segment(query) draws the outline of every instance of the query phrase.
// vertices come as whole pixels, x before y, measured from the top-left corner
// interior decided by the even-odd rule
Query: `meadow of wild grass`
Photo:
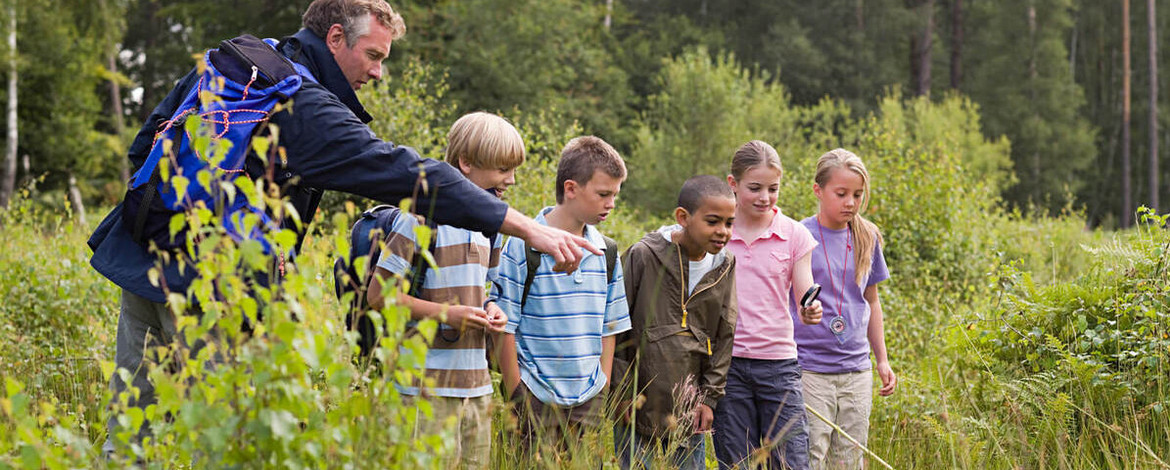
[[[1154,221],[1129,233],[1084,232],[1075,219],[1005,219],[999,230],[1006,241],[1001,261],[983,279],[987,294],[971,295],[961,302],[939,302],[938,292],[887,290],[888,340],[901,385],[893,397],[876,399],[870,441],[872,450],[897,468],[1165,468],[1170,445],[1167,358],[1170,354],[1166,233]],[[86,228],[68,217],[43,211],[26,202],[3,216],[0,280],[5,301],[0,309],[0,372],[5,383],[0,434],[0,467],[102,466],[96,449],[105,438],[103,412],[111,365],[118,290],[87,267]],[[174,467],[215,442],[207,425],[242,414],[219,438],[280,441],[282,432],[306,436],[284,438],[308,446],[315,438],[323,460],[309,460],[282,446],[252,444],[253,450],[236,449],[238,459],[217,462],[253,466],[364,466],[375,461],[390,467],[411,462],[428,468],[442,465],[431,457],[445,449],[441,436],[416,440],[409,430],[413,413],[388,411],[402,404],[387,397],[393,388],[380,386],[347,361],[340,306],[330,293],[329,257],[336,227],[314,236],[300,264],[304,323],[276,323],[274,328],[298,330],[266,338],[266,347],[240,344],[238,369],[214,371],[215,385],[201,391],[186,389],[184,401],[202,401],[204,418],[192,420],[182,434],[164,429],[168,439],[191,435],[193,444],[155,447],[141,452],[151,462]],[[593,468],[614,465],[609,427],[568,444],[568,453],[545,447],[523,461],[511,444],[508,413],[499,406],[493,458],[499,468]],[[237,393],[235,400],[255,400],[247,406],[206,396],[229,387],[253,387],[255,396]],[[262,372],[288,371],[303,366],[304,381],[257,377]],[[253,361],[286,359],[283,366],[267,370]],[[299,408],[313,408],[278,419],[264,415],[264,405],[277,416]],[[282,338],[302,347],[276,353]],[[175,412],[184,416],[197,414],[190,408]],[[310,432],[314,423],[329,432]]]

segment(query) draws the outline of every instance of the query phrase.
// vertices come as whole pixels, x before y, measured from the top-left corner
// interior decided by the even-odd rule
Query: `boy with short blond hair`
[[[429,434],[441,433],[450,420],[455,420],[455,458],[463,467],[485,468],[490,457],[492,382],[486,357],[487,332],[501,332],[508,319],[493,302],[486,302],[485,284],[496,278],[501,244],[498,237],[493,245],[485,234],[440,224],[436,229],[431,249],[436,268],[428,267],[415,296],[399,293],[398,302],[411,310],[412,321],[431,317],[442,322],[425,359],[425,380],[417,379],[411,384],[395,384],[400,392],[409,396],[426,395],[434,411],[434,420],[427,420],[420,414],[417,421],[420,431]],[[463,116],[453,124],[449,133],[445,160],[479,187],[499,195],[515,182],[514,173],[525,157],[524,143],[515,128],[500,116],[478,112]],[[381,280],[410,278],[415,255],[421,250],[414,228],[421,223],[415,217],[399,216],[395,220],[377,265],[376,274],[368,292],[370,307],[381,308],[384,303]]]
[[[505,245],[501,259],[499,276],[490,295],[509,317],[500,347],[500,365],[505,393],[516,407],[524,447],[529,448],[538,434],[556,441],[564,449],[566,440],[580,435],[585,427],[599,427],[604,406],[604,392],[611,380],[611,368],[616,335],[630,328],[622,271],[616,256],[616,245],[601,234],[594,226],[604,220],[615,207],[615,199],[626,176],[625,163],[614,148],[597,137],[584,136],[572,139],[563,149],[556,180],[556,206],[543,209],[535,221],[585,237],[607,255],[586,254],[577,272],[566,274],[553,272],[553,258],[546,254],[530,255],[524,239],[510,238]]]
[[[624,389],[614,433],[615,450],[622,468],[652,468],[653,454],[665,454],[675,468],[688,469],[705,468],[704,433],[711,431],[714,409],[724,393],[737,319],[734,255],[723,249],[731,237],[736,205],[734,195],[724,179],[709,175],[692,177],[683,184],[674,214],[677,224],[650,232],[627,250],[622,259],[628,271],[625,283],[633,329],[619,336],[619,347],[614,360],[615,374],[627,385]]]

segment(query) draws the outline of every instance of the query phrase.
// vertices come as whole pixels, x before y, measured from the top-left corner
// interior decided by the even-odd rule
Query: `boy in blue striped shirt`
[[[599,427],[604,406],[604,392],[610,381],[616,335],[631,328],[620,261],[615,263],[613,273],[607,273],[606,256],[586,253],[577,271],[571,274],[553,272],[553,257],[543,253],[525,298],[525,285],[528,275],[527,247],[523,239],[512,237],[504,245],[497,279],[493,286],[491,297],[508,317],[499,349],[499,362],[506,394],[515,406],[524,447],[530,447],[537,435],[552,440],[564,449],[566,440],[578,437],[585,427]],[[597,137],[583,136],[572,139],[563,149],[556,180],[556,206],[543,209],[535,221],[582,236],[600,250],[607,250],[605,239],[595,226],[604,220],[615,206],[615,199],[626,176],[624,161],[613,147]]]
[[[433,318],[443,321],[425,357],[425,380],[395,384],[401,393],[410,397],[426,395],[433,411],[433,420],[418,414],[417,429],[426,434],[440,434],[454,421],[455,434],[453,462],[462,468],[486,468],[490,457],[492,381],[488,367],[486,349],[487,333],[500,333],[507,319],[493,302],[485,302],[487,295],[486,284],[495,278],[499,263],[500,245],[498,236],[494,247],[484,234],[440,224],[431,249],[436,267],[429,267],[417,297],[399,293],[398,303],[409,308],[413,319]],[[525,159],[524,143],[515,128],[501,117],[489,113],[477,112],[463,116],[454,123],[448,135],[446,161],[457,168],[476,185],[498,196],[515,182],[514,171]],[[377,265],[375,278],[368,291],[370,307],[381,309],[384,301],[381,281],[408,276],[419,246],[414,230],[421,222],[405,214],[396,218]]]

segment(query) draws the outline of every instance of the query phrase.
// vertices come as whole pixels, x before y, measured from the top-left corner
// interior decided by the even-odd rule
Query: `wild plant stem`
[[[806,403],[804,406],[806,410],[827,424],[842,436],[865,452],[865,453],[888,469],[893,470],[895,469],[880,457],[859,442],[847,433],[836,424],[826,418]]]
[[[1126,441],[1150,455],[1161,467],[1170,469],[1170,465],[1162,460],[1147,446],[1143,443],[1135,440],[1115,429],[1092,414],[1069,401],[1069,405],[1107,430],[1115,434],[1122,439]]]

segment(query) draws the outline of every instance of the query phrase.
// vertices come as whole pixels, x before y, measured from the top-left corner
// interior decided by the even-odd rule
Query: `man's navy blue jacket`
[[[413,149],[381,140],[365,125],[372,119],[361,104],[323,40],[306,28],[282,41],[278,48],[287,57],[306,66],[319,83],[308,81],[292,97],[292,109],[273,114],[269,120],[280,128],[280,144],[287,151],[287,161],[276,167],[275,182],[308,224],[325,190],[337,190],[392,204],[413,195],[421,167],[425,173],[430,195],[420,195],[415,207],[432,208],[435,222],[487,233],[495,233],[502,226],[508,205],[464,178],[453,166],[431,159],[422,159]],[[154,302],[166,302],[164,291],[150,284],[147,272],[158,263],[157,257],[132,239],[131,228],[123,223],[120,204],[104,219],[87,243],[94,252],[91,263],[97,271],[124,289]],[[148,155],[159,124],[170,118],[188,90],[197,83],[198,75],[194,70],[185,76],[154,110],[137,135],[129,150],[129,157],[135,167],[140,166]],[[194,271],[189,265],[180,276],[176,262],[164,266],[162,276],[170,292],[184,293],[194,278]],[[249,174],[264,175],[263,163],[252,154],[247,163]],[[297,248],[305,234],[300,231]]]

